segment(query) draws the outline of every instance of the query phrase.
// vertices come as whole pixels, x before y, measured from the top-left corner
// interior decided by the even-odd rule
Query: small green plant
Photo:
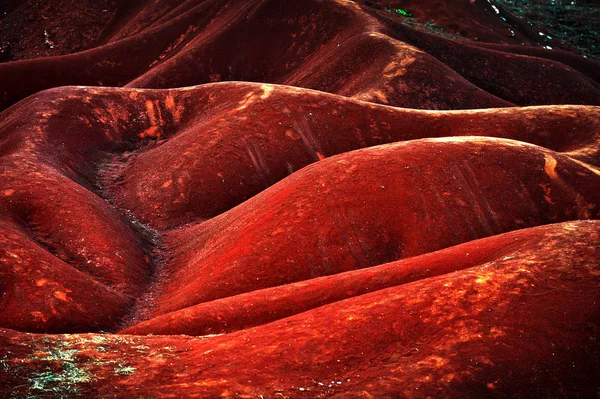
[[[74,349],[66,349],[64,350],[59,348],[55,348],[50,350],[46,356],[39,357],[38,360],[61,361],[66,361],[70,362],[74,361],[74,356],[78,351]]]
[[[53,393],[56,397],[60,397],[77,392],[77,385],[83,383],[91,382],[92,379],[87,372],[72,363],[63,363],[61,372],[47,371],[34,374],[29,380],[30,385],[29,388],[36,393]]]
[[[44,350],[40,351],[42,354],[32,355],[27,358],[27,362],[44,362],[42,367],[37,370],[31,369],[29,373],[28,384],[28,397],[39,397],[39,395],[49,395],[56,398],[67,398],[78,391],[78,384],[90,382],[94,379],[85,370],[77,365],[77,357],[79,350],[75,349],[69,349],[67,345],[58,345],[50,346],[54,343],[50,340],[46,340]]]
[[[438,26],[432,22],[428,22],[425,24],[427,28],[437,30],[442,31],[445,29],[442,27]]]
[[[394,12],[399,15],[410,18],[414,17],[410,13],[403,9],[397,8],[398,9],[394,9]]]

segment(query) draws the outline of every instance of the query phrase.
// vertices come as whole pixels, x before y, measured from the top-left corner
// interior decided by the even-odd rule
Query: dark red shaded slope
[[[2,325],[34,331],[54,331],[66,328],[77,331],[112,327],[124,314],[126,305],[143,292],[149,276],[149,265],[139,238],[109,205],[96,195],[64,175],[60,171],[22,150],[0,158],[1,177],[0,206],[2,210],[1,244],[3,306],[0,306],[0,318]],[[49,296],[63,300],[56,304],[56,311],[53,306],[51,314],[40,310],[46,308],[48,299],[43,288],[48,282],[56,291]],[[100,290],[113,299],[108,302],[92,292]],[[105,318],[90,311],[90,307],[109,314]],[[77,315],[82,312],[86,315],[79,324]],[[28,306],[21,305],[24,300]],[[77,293],[69,294],[76,289]]]
[[[113,328],[127,314],[133,303],[133,299],[103,283],[55,256],[20,225],[1,220],[0,225],[0,285],[2,296],[0,303],[0,325],[24,331],[62,332],[85,332]]]
[[[495,12],[488,1],[457,0],[450,2],[443,0],[358,0],[365,10],[376,16],[395,16],[397,20],[409,25],[416,26],[428,24],[448,37],[466,38],[478,42],[507,43],[517,45],[524,43],[531,44],[536,43],[528,38],[528,32],[512,26],[501,20],[500,16]],[[395,11],[397,8],[410,14],[410,17],[405,17]],[[514,35],[509,34],[512,27]]]
[[[493,43],[472,43],[473,45],[494,50],[508,52],[528,56],[547,59],[557,61],[563,64],[579,71],[596,82],[600,82],[600,65],[598,61],[582,57],[572,53],[560,50],[554,50],[531,46],[527,46],[509,45]]]
[[[54,90],[26,101],[2,114],[0,145],[0,218],[2,222],[0,238],[2,267],[1,271],[2,301],[0,308],[0,319],[3,326],[31,331],[59,331],[64,328],[74,331],[86,331],[112,328],[127,314],[134,299],[146,291],[152,267],[148,254],[151,249],[147,237],[133,230],[127,218],[98,195],[93,186],[95,171],[102,152],[123,144],[116,135],[111,137],[109,128],[96,130],[86,115],[74,119],[72,114],[55,116],[56,107],[44,98],[55,95],[61,90]],[[98,115],[94,115],[96,124],[101,123]],[[72,123],[60,123],[66,119]]]
[[[598,390],[598,341],[593,339],[599,328],[598,287],[600,276],[597,259],[600,245],[597,222],[578,222],[552,225],[522,231],[533,239],[520,242],[509,256],[491,258],[489,262],[453,273],[425,279],[334,303],[259,327],[211,338],[90,335],[35,336],[3,329],[1,347],[12,373],[1,369],[4,392],[39,394],[53,387],[55,393],[65,392],[67,386],[88,397],[120,396],[125,397],[260,397],[327,398],[467,397],[580,397],[593,396]],[[57,382],[44,384],[48,370],[56,370]]]
[[[495,49],[440,37],[415,30],[403,25],[391,22],[390,27],[394,30],[396,37],[425,51],[440,60],[474,84],[490,93],[513,103],[521,105],[552,104],[597,104],[600,99],[600,83],[595,79],[600,63],[586,60],[581,57],[574,57],[584,61],[576,62],[564,56],[566,65],[560,62],[561,58],[548,56],[540,58],[546,54],[531,51],[527,54],[517,54],[501,50],[507,47],[499,46]],[[586,71],[591,77],[585,76]],[[572,64],[575,69],[567,65]]]
[[[183,2],[164,1],[142,5],[118,6],[110,37],[104,37],[99,45],[79,53],[0,64],[1,105],[5,107],[35,92],[52,87],[75,84],[159,88],[179,87],[225,80],[252,81],[299,86],[396,106],[433,109],[483,108],[503,106],[559,103],[600,104],[600,89],[582,73],[558,62],[494,51],[466,43],[424,34],[397,21],[370,14],[353,2],[312,0],[300,2],[221,0],[195,1]]]

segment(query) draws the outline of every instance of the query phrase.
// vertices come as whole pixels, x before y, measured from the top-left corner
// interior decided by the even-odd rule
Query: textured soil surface
[[[594,39],[597,3],[548,5],[511,1],[188,0],[24,1],[7,0],[0,9],[0,398],[472,398],[491,397],[546,398],[597,397],[600,393],[600,71]],[[561,7],[579,12],[560,19],[555,15]]]

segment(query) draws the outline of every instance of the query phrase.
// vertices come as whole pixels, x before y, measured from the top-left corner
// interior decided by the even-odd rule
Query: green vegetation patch
[[[87,383],[92,381],[90,375],[83,369],[72,363],[64,363],[61,365],[62,371],[49,371],[34,373],[29,380],[29,388],[31,393],[52,393],[54,397],[65,398],[78,391],[78,385],[82,383]]]
[[[414,17],[412,15],[412,14],[403,9],[397,8],[393,10],[395,11],[394,12],[399,15],[410,18]]]
[[[112,370],[116,376],[127,376],[136,372],[136,368],[124,361],[116,350],[113,355],[106,345],[125,341],[127,339],[98,336],[88,337],[83,336],[72,339],[42,339],[42,344],[30,349],[30,353],[27,357],[20,360],[4,356],[0,361],[0,367],[14,377],[21,378],[23,382],[12,394],[11,399],[29,399],[47,397],[63,399],[85,397],[84,384],[89,384],[100,378],[95,376],[97,368]],[[138,345],[137,350],[150,349],[144,345]]]

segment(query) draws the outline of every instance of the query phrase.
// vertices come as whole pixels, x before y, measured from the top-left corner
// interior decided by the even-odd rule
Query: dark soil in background
[[[540,28],[538,33],[540,42],[547,46],[553,46],[553,41],[560,40],[583,55],[590,58],[600,59],[600,1],[542,0],[533,1],[519,0],[495,0],[492,2],[502,7],[502,12],[507,12],[535,28]],[[545,33],[546,36],[540,35],[539,32]]]
[[[32,0],[0,0],[0,62],[62,55],[87,49],[95,45],[97,40],[114,17],[117,9],[115,0],[72,0],[68,3],[63,1],[58,8],[52,1]]]
[[[466,23],[473,16],[460,14],[464,7],[452,7],[451,3],[431,1],[426,3],[410,0],[383,0],[377,1],[365,0],[359,2],[376,13],[386,12],[395,15],[401,22],[424,31],[452,38],[461,38],[476,41],[528,45],[534,44],[551,49],[561,49],[577,53],[589,58],[600,59],[600,1],[596,0],[579,1],[565,0],[539,0],[535,1],[519,0],[452,0],[456,2],[471,3],[473,7],[480,7],[486,9],[490,16],[498,19],[498,27],[505,26],[506,35],[502,37],[485,35],[481,30],[470,30],[472,24]]]
[[[120,3],[113,0],[73,0],[68,8],[61,9],[54,6],[52,1],[32,0],[0,0],[0,62],[61,55],[81,51],[94,46],[105,30],[110,28],[116,17]],[[539,0],[535,1],[519,0],[476,0],[489,8],[491,14],[495,14],[507,27],[506,43],[515,44],[521,36],[526,36],[530,41],[546,47],[564,49],[579,53],[587,57],[600,60],[600,0]],[[440,23],[436,21],[421,21],[413,16],[410,1],[358,1],[363,5],[396,14],[403,22],[414,26],[420,23],[425,31],[449,37],[464,37],[471,40],[488,41],[487,39],[471,35],[456,28],[450,20]]]

